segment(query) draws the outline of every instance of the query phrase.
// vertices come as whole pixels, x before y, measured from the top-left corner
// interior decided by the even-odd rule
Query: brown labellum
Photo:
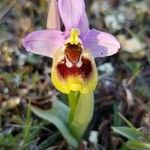
[[[80,58],[82,51],[82,49],[81,44],[79,44],[77,45],[68,43],[67,45],[66,43],[65,54],[69,60],[72,64],[77,64]]]

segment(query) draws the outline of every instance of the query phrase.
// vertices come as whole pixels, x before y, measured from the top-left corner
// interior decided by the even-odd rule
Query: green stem
[[[74,116],[75,110],[76,112],[76,107],[78,102],[79,96],[80,98],[80,93],[79,92],[75,92],[71,91],[69,95],[68,93],[68,98],[70,107],[69,118],[69,122],[72,122]]]

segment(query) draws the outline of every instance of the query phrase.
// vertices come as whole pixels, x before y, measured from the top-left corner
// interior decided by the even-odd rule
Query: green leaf
[[[69,118],[68,122],[70,122],[68,123],[72,122],[74,116],[74,112],[75,113],[78,102],[80,96],[80,92],[75,92],[71,91],[68,95],[69,107],[70,107]]]
[[[135,140],[131,140],[133,141],[128,141],[126,144],[127,147],[134,150],[150,150],[150,143],[146,143]]]
[[[128,127],[112,127],[113,131],[118,134],[119,134],[127,138],[128,139],[132,140],[136,140],[143,135],[142,134],[142,133],[136,129]]]
[[[37,148],[39,150],[46,150],[44,149],[48,148],[53,144],[54,144],[58,137],[59,137],[60,133],[58,132],[55,133],[42,142]]]
[[[6,149],[14,147],[17,141],[17,138],[16,138],[11,134],[6,135],[0,134],[0,148],[8,148]]]
[[[23,131],[23,138],[25,144],[28,140],[30,135],[32,121],[31,118],[31,104],[29,104],[27,110],[26,118],[25,123],[25,127]]]
[[[117,108],[117,106],[116,102],[114,102],[113,107],[114,112],[114,116],[113,119],[114,117],[113,121],[114,119],[113,126],[118,127],[116,126],[121,126],[122,121],[120,117],[119,116]]]
[[[31,107],[31,108],[35,114],[42,118],[43,119],[44,119],[53,124],[57,127],[69,144],[75,148],[79,147],[78,146],[78,143],[75,138],[74,138],[67,125],[67,120],[69,109],[67,106],[60,101],[58,100],[54,100],[53,105],[53,107],[51,109],[47,110],[43,110],[34,106]]]
[[[124,117],[122,113],[118,112],[118,114],[123,121],[130,127],[136,129],[131,122]]]

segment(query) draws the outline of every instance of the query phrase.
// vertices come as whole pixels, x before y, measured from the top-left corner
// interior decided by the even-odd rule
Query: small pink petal
[[[93,30],[90,30],[87,36],[83,42],[84,46],[89,49],[91,50],[91,52],[95,58],[98,57],[103,57],[110,56],[116,53],[117,53],[118,49],[120,48],[120,44],[116,38],[112,35],[108,33],[99,31],[95,29],[91,29]]]
[[[50,2],[48,14],[47,19],[47,28],[50,29],[55,29],[60,30],[60,16],[58,8],[58,4],[56,0],[51,0]]]
[[[33,32],[26,36],[26,37],[23,42],[23,46],[25,47],[27,51],[37,54],[49,57],[53,57],[54,52],[63,46],[64,42],[64,36],[61,34],[64,34],[60,31],[54,30],[40,30],[42,31],[37,31]]]
[[[61,17],[62,20],[65,26],[65,30],[70,30],[72,28],[77,28],[80,20],[81,16],[85,10],[85,7],[84,0],[58,0],[58,4]]]

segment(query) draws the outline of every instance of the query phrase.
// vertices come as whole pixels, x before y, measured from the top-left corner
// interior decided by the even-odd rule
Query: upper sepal
[[[71,30],[71,28],[78,28],[79,26],[79,22],[84,22],[82,21],[84,18],[82,16],[85,12],[85,7],[84,0],[59,0],[58,3],[60,14],[60,15],[65,27],[65,30]],[[82,18],[82,20],[80,19]]]

